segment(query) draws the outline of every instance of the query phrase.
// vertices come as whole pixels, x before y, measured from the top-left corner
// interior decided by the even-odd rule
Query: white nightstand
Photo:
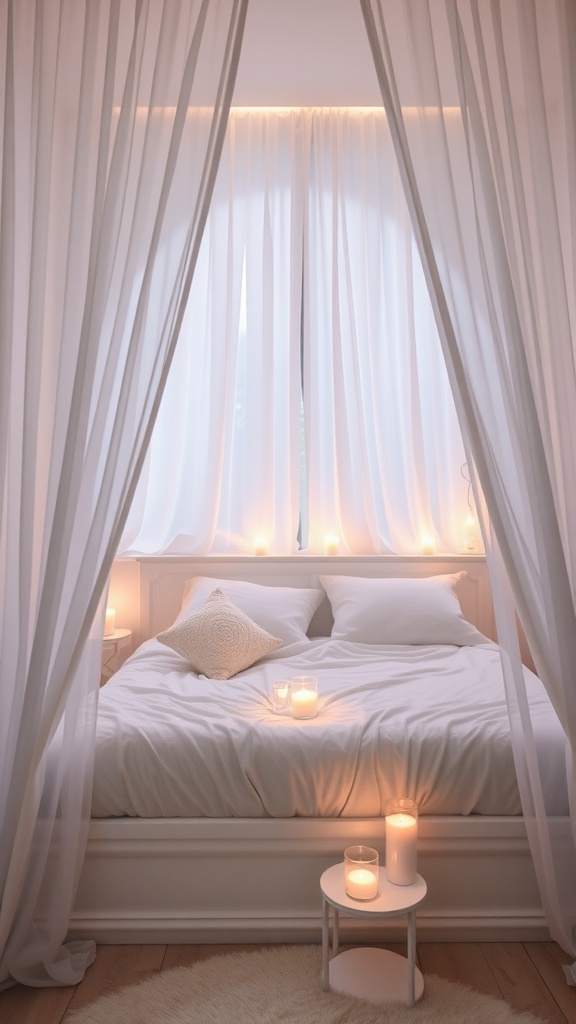
[[[423,977],[416,965],[416,908],[424,900],[427,890],[426,881],[418,874],[415,884],[404,886],[394,885],[387,880],[385,868],[380,867],[378,893],[374,899],[363,902],[349,897],[345,889],[344,863],[339,863],[326,870],[321,877],[320,884],[323,900],[322,945],[323,962],[322,973],[322,987],[325,992],[331,989],[376,1003],[405,1000],[410,1007],[421,997],[424,987]],[[339,912],[361,918],[407,916],[407,959],[389,950],[367,947],[338,952]],[[330,960],[330,907],[333,908],[332,958]]]
[[[118,669],[130,652],[132,633],[131,629],[115,629],[113,633],[104,636],[102,644],[102,664],[100,685],[103,685]]]

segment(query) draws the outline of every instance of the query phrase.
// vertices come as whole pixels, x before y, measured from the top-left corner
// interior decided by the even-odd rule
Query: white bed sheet
[[[181,657],[153,639],[144,644],[100,692],[92,814],[96,817],[126,815],[145,817],[368,817],[381,815],[387,797],[400,795],[415,798],[421,814],[460,814],[513,815],[522,813],[513,764],[498,648],[492,643],[474,647],[434,646],[372,646],[325,638],[287,646],[227,682],[196,676]],[[567,814],[564,735],[540,681],[526,669],[529,694],[549,814]],[[319,677],[320,715],[310,721],[274,715],[269,695],[273,680],[310,673]]]

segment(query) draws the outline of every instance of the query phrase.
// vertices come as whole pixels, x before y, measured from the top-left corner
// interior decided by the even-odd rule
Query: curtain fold
[[[0,220],[0,467],[3,495],[0,520],[0,985],[16,980],[36,986],[77,983],[95,954],[92,941],[64,944],[85,845],[89,813],[102,628],[101,599],[141,467],[182,318],[220,154],[244,27],[246,0],[216,4],[203,0],[99,0],[0,0],[2,166]],[[177,223],[184,226],[169,268],[161,257]],[[182,179],[187,183],[187,215],[183,221],[180,205]],[[163,277],[162,301],[157,301],[157,277]]]
[[[543,766],[534,747],[521,670],[512,598],[527,636],[534,661],[566,732],[569,791],[575,793],[572,757],[576,740],[576,691],[571,670],[576,656],[574,521],[571,510],[575,487],[572,442],[576,404],[576,378],[572,340],[575,322],[574,253],[575,77],[570,45],[574,43],[576,18],[572,3],[561,0],[436,0],[398,5],[388,0],[360,1],[440,334],[463,434],[469,443],[490,518],[489,562],[498,617],[516,762],[526,822],[542,897],[553,937],[571,954],[576,955],[576,851],[571,823],[547,818],[538,779]]]

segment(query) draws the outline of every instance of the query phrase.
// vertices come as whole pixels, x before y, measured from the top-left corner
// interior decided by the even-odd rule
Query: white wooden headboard
[[[239,579],[264,585],[320,588],[319,575],[345,575],[365,577],[422,577],[465,570],[467,574],[458,584],[457,591],[464,616],[484,634],[492,639],[496,638],[491,592],[484,556],[297,556],[212,556],[188,558],[173,556],[139,558],[140,576],[140,640],[148,639],[171,625],[180,610],[185,581],[196,576],[207,576],[217,579]],[[329,635],[332,623],[331,609],[327,597],[317,610],[310,627],[309,635]]]

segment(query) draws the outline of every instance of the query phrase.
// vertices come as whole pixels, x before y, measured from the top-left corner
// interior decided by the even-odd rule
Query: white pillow
[[[216,589],[211,593],[203,607],[158,635],[157,639],[183,656],[197,673],[215,679],[228,679],[237,673],[250,666],[270,652],[282,646],[282,640],[271,636],[234,605],[220,590]]]
[[[475,627],[464,619],[459,602],[453,592],[453,587],[465,572],[424,578],[363,578],[340,576],[319,576],[331,603],[334,619],[331,637],[367,644],[451,644],[463,646],[485,643],[486,639]]]
[[[314,613],[324,598],[324,590],[268,586],[237,580],[221,580],[204,577],[197,577],[186,581],[182,607],[176,623],[202,605],[215,587],[221,589],[231,601],[263,629],[272,635],[280,638],[287,644],[307,640],[306,633]]]

